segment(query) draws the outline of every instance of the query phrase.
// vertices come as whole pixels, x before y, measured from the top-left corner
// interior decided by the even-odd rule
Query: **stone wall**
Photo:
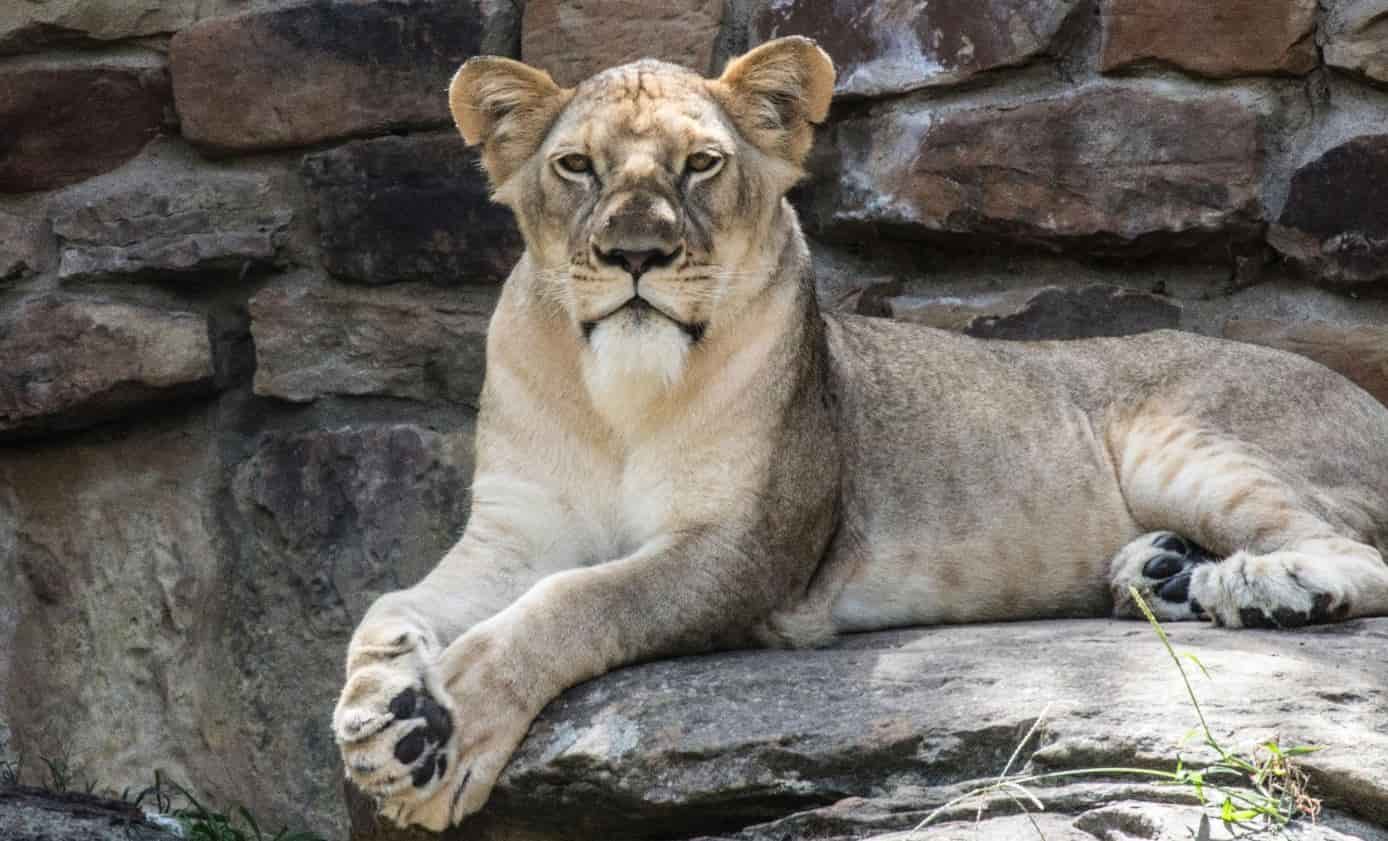
[[[1334,362],[1388,401],[1388,2],[1379,0],[879,0],[529,0],[52,0],[0,4],[0,734],[30,757],[70,755],[84,778],[111,789],[145,786],[158,768],[218,799],[241,801],[273,822],[346,828],[328,722],[348,633],[374,596],[418,578],[456,537],[465,516],[485,320],[520,240],[448,123],[443,90],[457,64],[479,51],[522,57],[570,83],[603,66],[650,53],[707,70],[763,38],[799,32],[819,39],[840,66],[838,98],[797,201],[813,238],[825,305],[1004,339],[1122,334],[1166,326],[1285,346]]]

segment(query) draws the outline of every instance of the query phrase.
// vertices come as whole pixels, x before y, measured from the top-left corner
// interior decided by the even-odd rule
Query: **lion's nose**
[[[601,262],[622,268],[635,279],[639,279],[646,271],[653,267],[668,266],[678,257],[682,250],[682,246],[677,246],[672,250],[667,252],[659,249],[637,250],[620,249],[603,250],[594,245],[595,254]]]

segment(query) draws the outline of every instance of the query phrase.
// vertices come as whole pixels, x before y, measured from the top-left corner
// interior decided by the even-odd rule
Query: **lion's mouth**
[[[705,331],[705,325],[701,323],[687,323],[665,311],[639,294],[634,294],[624,302],[598,318],[582,322],[581,326],[585,339],[590,338],[593,331],[600,323],[623,312],[630,312],[637,325],[651,318],[662,318],[677,326],[695,343],[701,340]]]

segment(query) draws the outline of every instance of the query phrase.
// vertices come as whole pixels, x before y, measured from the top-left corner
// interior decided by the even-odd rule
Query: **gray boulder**
[[[1172,768],[1179,754],[1192,764],[1212,757],[1197,739],[1183,740],[1198,722],[1176,668],[1149,627],[1127,621],[1079,620],[931,628],[855,636],[820,651],[748,651],[658,662],[625,669],[571,690],[548,707],[508,768],[485,812],[444,837],[451,839],[721,839],[725,841],[886,838],[899,841],[932,810],[999,775],[1017,745],[1043,712],[1050,710],[1013,770],[1040,773],[1101,767]],[[1320,825],[1289,829],[1289,838],[1384,838],[1371,824],[1388,820],[1388,675],[1381,666],[1388,649],[1388,618],[1285,633],[1221,630],[1194,624],[1170,628],[1176,649],[1195,654],[1209,671],[1208,679],[1187,661],[1194,687],[1216,737],[1233,750],[1248,751],[1276,737],[1282,745],[1324,746],[1301,761],[1326,809]],[[1047,811],[1036,818],[1047,839],[1195,838],[1201,814],[1189,791],[1116,774],[1093,774],[1034,786]],[[994,797],[975,836],[975,804],[956,807],[914,838],[1027,838],[1036,832],[1007,797]],[[431,836],[394,831],[375,821],[369,805],[353,796],[354,841],[398,841]],[[1225,837],[1217,819],[1212,838]]]

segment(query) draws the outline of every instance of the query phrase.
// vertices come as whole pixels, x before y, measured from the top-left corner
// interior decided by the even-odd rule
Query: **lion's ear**
[[[550,127],[573,92],[559,87],[546,72],[509,59],[487,56],[469,59],[454,76],[449,88],[449,104],[455,122],[467,144],[482,146],[482,160],[494,186],[499,187],[538,149]]]
[[[813,141],[813,126],[827,118],[836,72],[828,55],[809,38],[790,36],[770,41],[731,61],[714,86],[724,107],[746,137],[764,151],[780,156],[799,168]]]

